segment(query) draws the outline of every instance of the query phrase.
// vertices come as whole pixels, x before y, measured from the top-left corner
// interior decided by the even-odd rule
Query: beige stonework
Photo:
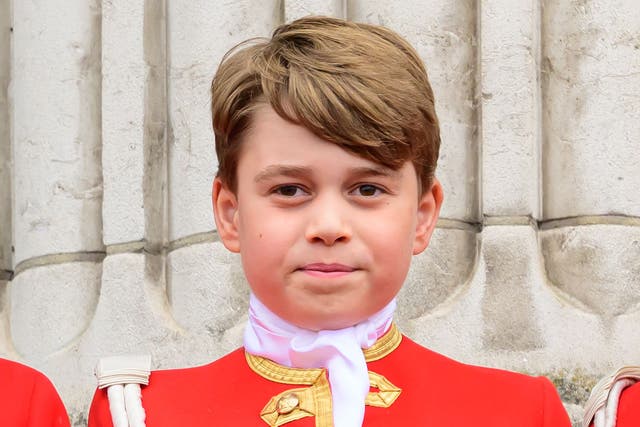
[[[0,253],[0,281],[6,281],[11,277],[12,264],[11,233],[8,231],[12,229],[11,216],[11,180],[10,120],[8,87],[10,80],[10,60],[0,60],[0,208]],[[11,23],[8,0],[0,0],[0,58],[8,58],[11,52]]]
[[[74,0],[60,5],[45,1],[23,2],[12,2],[12,21],[10,93],[11,98],[10,113],[13,177],[12,229],[14,252],[14,265],[37,256],[69,252],[98,251],[103,250],[101,205],[102,195],[101,142],[100,5],[98,0]]]
[[[434,87],[443,133],[438,176],[445,189],[445,205],[429,250],[415,258],[398,300],[397,322],[403,331],[424,345],[463,361],[549,376],[554,382],[575,422],[580,418],[584,401],[597,378],[620,364],[640,364],[640,192],[639,156],[640,14],[635,0],[596,0],[588,2],[520,1],[286,0],[219,2],[208,1],[76,0],[62,2],[0,0],[0,356],[22,361],[44,371],[60,391],[75,426],[84,425],[95,382],[92,372],[98,357],[121,353],[150,352],[154,368],[193,366],[211,361],[240,345],[249,293],[238,255],[229,253],[218,239],[211,213],[211,181],[216,169],[209,105],[209,82],[224,52],[248,37],[265,36],[280,23],[312,12],[389,26],[407,37],[422,55]]]

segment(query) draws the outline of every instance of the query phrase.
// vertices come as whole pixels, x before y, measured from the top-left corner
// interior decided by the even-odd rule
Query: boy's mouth
[[[313,263],[302,266],[299,270],[313,276],[320,277],[335,277],[342,276],[357,270],[356,268],[349,266],[337,263],[326,264],[322,263]]]

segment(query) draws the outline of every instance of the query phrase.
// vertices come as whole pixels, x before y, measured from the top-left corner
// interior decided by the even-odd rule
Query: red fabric
[[[624,390],[619,401],[617,421],[616,427],[636,427],[640,426],[640,383],[636,383],[636,384]]]
[[[546,378],[535,378],[510,372],[461,364],[422,347],[405,337],[396,350],[381,360],[369,363],[369,370],[382,375],[404,391],[390,408],[366,407],[364,427],[411,426],[457,426],[526,427],[531,426],[570,427],[570,421],[551,383]],[[285,390],[301,386],[274,383],[252,372],[245,360],[242,348],[211,364],[195,368],[152,372],[149,386],[143,388],[143,402],[147,415],[147,427],[232,425],[238,427],[267,425],[259,417],[259,413],[271,397]],[[89,416],[89,427],[112,427],[105,390],[98,390],[94,397]],[[316,425],[313,416],[286,424],[287,427],[310,427]]]
[[[6,426],[33,427],[66,427],[70,425],[68,416],[64,406],[52,383],[41,373],[24,365],[4,359],[0,359],[0,413],[1,425]]]

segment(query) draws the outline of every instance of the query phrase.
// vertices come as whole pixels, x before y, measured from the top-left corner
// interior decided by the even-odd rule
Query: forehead
[[[283,118],[267,104],[261,104],[253,112],[250,125],[241,138],[238,163],[242,162],[243,158],[248,154],[252,157],[258,157],[264,163],[280,163],[290,161],[294,159],[312,156],[326,156],[338,158],[348,157],[353,162],[372,169],[386,170],[390,173],[401,168],[390,167],[386,164],[374,160],[364,155],[364,151],[369,147],[363,147],[354,146],[354,150],[349,150],[336,143],[330,142],[312,132],[308,128]],[[357,153],[361,147],[363,155]]]
[[[328,159],[326,158],[350,162],[354,167],[375,169],[379,171],[387,171],[391,174],[393,170],[386,166],[365,158],[334,143],[329,142],[302,126],[282,118],[269,105],[262,105],[253,113],[250,127],[243,136],[238,161],[240,165],[246,158],[251,158],[253,162],[266,166],[274,164],[283,165],[291,162],[293,167],[300,162],[306,162],[319,167],[320,163],[314,160]]]

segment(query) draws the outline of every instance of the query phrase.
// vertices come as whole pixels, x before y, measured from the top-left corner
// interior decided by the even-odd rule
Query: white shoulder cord
[[[124,393],[124,386],[119,384],[115,384],[108,387],[107,392],[109,404],[109,408],[111,415],[114,427],[129,427],[125,404]]]
[[[594,419],[594,427],[616,427],[617,412],[620,396],[625,388],[635,384],[636,380],[625,378],[616,381],[610,391],[605,405],[597,410]]]
[[[150,370],[150,356],[116,356],[116,357],[104,358],[100,360],[96,369],[96,375],[98,379],[98,389],[107,388],[107,394],[109,402],[109,407],[114,427],[145,427],[145,413],[142,403],[140,385],[148,385]]]
[[[626,366],[619,369],[615,372],[599,381],[593,389],[590,397],[585,406],[585,413],[582,425],[584,427],[589,427],[593,420],[594,427],[615,427],[616,425],[619,400],[622,393],[626,388],[640,381],[640,366]]]

